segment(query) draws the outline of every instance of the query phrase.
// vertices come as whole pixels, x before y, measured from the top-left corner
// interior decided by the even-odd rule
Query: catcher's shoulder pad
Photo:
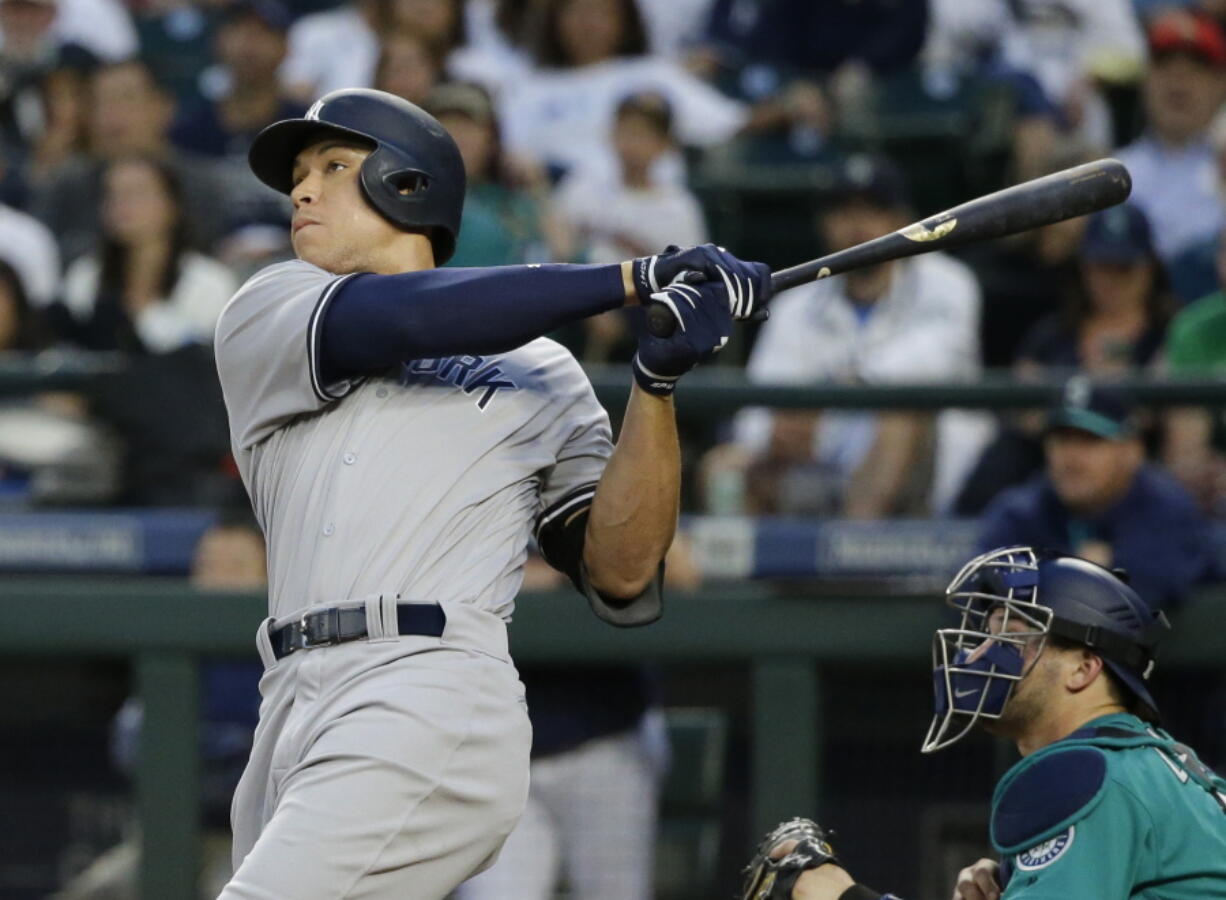
[[[1023,760],[1005,775],[995,791],[991,824],[991,839],[997,851],[1006,855],[1020,852],[1059,834],[1088,815],[1099,803],[1106,789],[1108,766],[1107,753],[1095,747],[1085,746],[1061,747],[1056,746]]]

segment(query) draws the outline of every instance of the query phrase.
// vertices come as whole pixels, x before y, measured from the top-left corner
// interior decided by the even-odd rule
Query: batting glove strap
[[[674,263],[682,251],[676,245],[669,245],[663,253],[634,259],[632,267],[633,282],[641,304],[646,304],[652,295],[671,282],[683,270]]]
[[[633,260],[632,272],[635,288],[641,304],[646,305],[654,295],[673,283],[686,272],[699,272],[708,280],[722,279],[728,291],[729,303],[734,320],[750,319],[769,298],[771,291],[770,269],[764,263],[742,261],[721,247],[709,243],[699,246],[682,248],[670,244],[662,253]]]
[[[632,363],[632,369],[636,382],[644,391],[657,396],[668,396],[672,395],[680,378],[679,375],[665,375],[653,372],[643,364],[637,352]]]

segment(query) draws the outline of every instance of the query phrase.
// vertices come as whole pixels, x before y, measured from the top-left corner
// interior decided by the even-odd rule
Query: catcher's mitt
[[[797,880],[802,872],[838,860],[828,840],[828,833],[812,820],[796,817],[779,825],[764,838],[747,868],[740,896],[741,900],[791,900],[792,892]],[[784,843],[792,840],[799,841],[790,852],[777,860],[770,856]]]

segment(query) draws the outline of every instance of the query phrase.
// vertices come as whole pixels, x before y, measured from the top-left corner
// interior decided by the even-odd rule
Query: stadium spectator
[[[453,79],[480,84],[492,97],[497,97],[503,87],[531,69],[533,63],[531,49],[537,41],[539,18],[539,0],[469,0],[465,9],[467,42],[454,49],[447,60],[448,72]]]
[[[221,225],[222,237],[212,248],[219,259],[241,274],[252,273],[261,266],[289,257],[288,224],[291,207],[282,195],[268,189],[253,176],[247,163],[247,149],[252,139],[266,125],[282,119],[303,116],[306,107],[289,98],[280,81],[278,72],[286,54],[286,33],[290,20],[289,11],[277,0],[237,0],[220,10],[215,30],[216,64],[210,72],[211,80],[223,87],[212,91],[213,96],[181,104],[179,114],[171,130],[171,139],[183,151],[209,161],[217,177],[225,181],[227,200]]]
[[[1182,407],[1169,410],[1166,420],[1164,459],[1171,470],[1207,512],[1218,518],[1226,518],[1226,425],[1219,410],[1203,407]],[[1218,378],[1226,369],[1226,291],[1219,290],[1184,308],[1171,323],[1165,350],[1165,360],[1170,373],[1182,377]],[[1226,232],[1219,238],[1217,260],[1222,285],[1226,285]]]
[[[925,85],[932,93],[953,92],[968,78],[1008,89],[1012,97],[1012,170],[1018,181],[1046,174],[1045,162],[1053,146],[1064,141],[1091,146],[1112,147],[1132,131],[1125,115],[1115,115],[1107,102],[1108,90],[1129,92],[1142,75],[1145,58],[1144,39],[1128,0],[985,0],[970,4],[955,0],[932,0],[930,30],[922,57]]]
[[[1119,374],[1151,365],[1160,350],[1173,305],[1166,283],[1164,268],[1156,253],[1152,231],[1143,211],[1127,203],[1099,212],[1089,219],[1079,252],[1081,289],[1070,294],[1067,309],[1038,321],[1023,339],[1018,351],[1018,369],[1024,374],[1046,369],[1079,369],[1098,375]]]
[[[771,3],[745,3],[738,0],[716,0],[711,15],[708,38],[732,68],[765,62],[785,71],[818,73],[839,80],[857,70],[877,73],[899,71],[916,60],[924,41],[928,19],[928,0],[838,0],[818,4],[807,0],[781,0]]]
[[[57,394],[43,393],[0,400],[0,505],[22,508],[43,504],[85,504],[108,500],[118,490],[119,472],[118,446],[102,425],[82,417],[77,403]],[[36,353],[45,349],[52,338],[44,315],[47,297],[40,303],[29,302],[27,284],[33,283],[45,290],[42,280],[53,273],[36,270],[47,260],[48,249],[36,233],[24,234],[19,230],[6,237],[7,216],[21,216],[11,209],[0,212],[0,246],[4,255],[13,254],[12,262],[0,258],[0,353]],[[54,285],[59,286],[58,256],[55,260]],[[37,271],[28,275],[31,266]]]
[[[1069,380],[1060,406],[1049,414],[1043,442],[1047,470],[1028,482],[1005,492],[984,512],[979,541],[980,549],[1018,545],[1039,546],[1070,553],[1109,567],[1125,567],[1136,590],[1154,608],[1170,608],[1179,603],[1193,586],[1218,576],[1209,529],[1191,497],[1167,471],[1147,462],[1134,413],[1126,396],[1110,386],[1093,383],[1084,375]]]
[[[223,232],[229,195],[228,187],[204,161],[173,149],[168,136],[174,110],[168,95],[157,85],[149,68],[135,59],[101,67],[92,73],[88,89],[89,155],[75,156],[52,173],[45,184],[39,185],[32,198],[31,211],[53,230],[65,259],[72,259],[93,249],[101,230],[102,173],[110,161],[132,155],[142,155],[163,160],[172,167],[183,187],[186,205],[190,208],[194,235],[202,246],[211,246]]]
[[[216,318],[238,285],[228,268],[189,248],[187,213],[177,179],[168,164],[151,158],[129,157],[113,161],[104,173],[102,205],[103,231],[99,249],[72,262],[65,277],[64,300],[54,321],[62,337],[87,349],[120,351],[132,357],[122,374],[94,385],[87,397],[91,413],[112,426],[128,448],[120,502],[149,505],[185,505],[213,502],[233,481],[223,468],[229,453],[225,416],[212,358],[211,345]]]
[[[85,65],[93,57],[76,45],[63,46],[57,41],[52,28],[57,12],[56,0],[0,0],[0,135],[0,143],[6,159],[21,168],[27,155],[42,137],[50,112],[44,86],[50,74],[61,68]]]
[[[958,256],[975,271],[982,287],[983,307],[981,338],[984,367],[1003,368],[1013,364],[1021,341],[1038,321],[1064,308],[1079,284],[1078,253],[1087,218],[1079,217],[995,241],[968,246]],[[1044,175],[1088,162],[1102,155],[1082,145],[1063,144],[1046,152],[1038,174]]]
[[[670,243],[686,246],[705,242],[707,236],[701,208],[695,196],[682,185],[652,183],[651,171],[659,158],[675,149],[672,109],[664,96],[653,91],[626,96],[617,105],[612,137],[619,165],[611,177],[580,171],[567,176],[560,184],[555,195],[559,213],[574,227],[590,262],[607,263],[626,258],[626,254],[643,255]]]
[[[465,40],[465,17],[461,0],[351,0],[336,8],[303,16],[289,29],[289,52],[281,73],[291,95],[305,105],[333,90],[349,87],[367,87],[374,85],[380,52],[380,36],[396,32],[409,32],[423,40],[436,60],[444,59]]]
[[[618,101],[629,93],[656,91],[664,95],[674,109],[676,137],[684,145],[708,145],[732,138],[749,120],[749,110],[688,73],[677,62],[649,55],[643,23],[635,0],[544,0],[544,26],[536,59],[539,68],[518,78],[498,99],[508,150],[547,165],[554,174],[589,166],[608,173],[616,167],[610,140]],[[671,154],[659,162],[652,178],[678,180],[684,170],[679,157]]]
[[[110,163],[103,177],[102,213],[103,229],[99,250],[72,261],[65,276],[63,325],[66,337],[89,349],[157,353],[167,353],[189,344],[211,344],[216,318],[238,284],[225,266],[189,248],[187,212],[178,178],[168,165],[150,157],[126,157]]]
[[[306,15],[294,22],[288,34],[288,55],[282,69],[282,78],[291,96],[302,103],[308,104],[327,92],[345,87],[368,86],[372,83],[378,55],[378,35],[385,23],[382,0],[351,0],[332,9]]]
[[[744,473],[744,506],[752,512],[840,514],[860,519],[913,514],[946,504],[962,470],[977,454],[982,426],[954,410],[940,414],[935,425],[929,415],[907,412],[822,412],[746,410],[737,417],[734,443],[713,450],[704,464],[709,507],[725,512],[742,504],[722,497],[735,495],[736,473]],[[968,267],[943,254],[932,253],[851,272],[791,291],[771,301],[772,316],[758,335],[746,372],[751,380],[762,383],[794,384],[829,382],[876,383],[972,378],[978,369],[979,287]],[[828,249],[839,250],[898,229],[911,219],[900,174],[889,161],[857,155],[848,161],[821,223]]]
[[[426,106],[456,139],[468,178],[462,226],[455,253],[447,265],[456,267],[516,264],[554,259],[564,261],[569,250],[559,235],[560,227],[549,214],[548,182],[538,167],[509,160],[502,147],[499,124],[490,97],[479,85],[458,83],[438,86]]]
[[[139,56],[150,68],[159,84],[175,101],[176,106],[190,107],[218,91],[217,82],[225,79],[216,70],[214,55],[215,27],[225,8],[219,2],[199,3],[182,3],[177,0],[149,0],[139,5],[132,4],[132,14],[139,41]]]
[[[701,208],[693,194],[682,184],[652,182],[651,171],[659,158],[676,150],[672,130],[672,112],[667,100],[658,93],[631,94],[618,104],[613,139],[619,167],[611,174],[579,170],[565,177],[555,195],[555,211],[582,246],[584,256],[591,263],[613,263],[629,257],[648,255],[669,244],[686,246],[704,243],[708,238]],[[578,357],[589,362],[610,362],[617,344],[627,344],[625,358],[634,355],[626,319],[620,310],[583,320],[583,347],[571,347]],[[563,257],[579,256],[578,248]]]
[[[277,0],[237,0],[226,8],[217,26],[214,44],[219,72],[228,86],[221,95],[183,108],[170,133],[171,140],[184,151],[206,157],[244,157],[252,138],[265,126],[280,119],[300,117],[306,111],[304,106],[287,98],[278,79],[278,71],[287,54],[286,33],[290,23],[289,11]]]
[[[1059,130],[1093,146],[1112,146],[1115,142],[1115,127],[1100,84],[1133,84],[1139,79],[1145,60],[1145,41],[1129,0],[1021,0],[1011,3],[1015,25],[1002,35],[1001,60],[1005,66],[1031,74],[1057,109]]]
[[[1154,367],[1162,346],[1173,303],[1167,290],[1164,267],[1155,254],[1149,226],[1142,211],[1130,205],[1119,205],[1089,217],[1077,254],[1077,283],[1060,298],[1064,307],[1041,318],[1021,337],[1014,370],[1023,378],[1054,372],[1082,371],[1099,376],[1116,376]],[[1042,445],[1044,421],[1040,411],[1018,411],[1002,416],[1000,432],[982,453],[961,488],[954,508],[961,515],[977,515],[1004,489],[1027,480],[1042,468],[1044,461]]]
[[[464,0],[387,0],[388,8],[387,28],[394,31],[405,31],[416,35],[422,39],[437,58],[445,59],[466,41],[466,21],[464,11]]]
[[[1220,232],[1193,241],[1175,255],[1168,265],[1172,291],[1180,303],[1187,304],[1216,291],[1219,285],[1217,260]],[[1226,107],[1215,116],[1209,130],[1209,142],[1213,154],[1216,192],[1219,202],[1226,208]]]
[[[1148,131],[1135,142],[1115,154],[1128,166],[1134,180],[1131,201],[1143,210],[1151,223],[1158,255],[1169,265],[1188,247],[1214,238],[1226,221],[1222,199],[1218,194],[1214,157],[1207,130],[1226,96],[1226,37],[1216,21],[1203,14],[1179,11],[1156,17],[1147,28],[1151,61],[1142,91]]]
[[[95,62],[92,58],[62,59],[57,67],[46,73],[41,82],[41,99],[42,119],[41,128],[30,147],[21,170],[23,192],[32,186],[36,189],[43,184],[63,165],[78,156],[88,152],[88,126],[87,87]],[[24,192],[20,199],[23,207],[29,206],[29,197]]]
[[[426,39],[414,31],[399,30],[386,35],[381,42],[374,80],[374,87],[404,98],[418,105],[426,105],[432,92],[442,79],[443,68],[440,56]]]

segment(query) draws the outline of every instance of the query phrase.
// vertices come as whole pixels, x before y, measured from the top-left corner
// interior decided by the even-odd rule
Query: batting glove
[[[687,271],[702,273],[708,281],[722,280],[727,289],[733,318],[737,320],[750,319],[771,296],[770,268],[761,263],[743,261],[716,245],[710,243],[687,248],[670,245],[662,254],[634,259],[632,268],[635,287],[641,304],[645,306],[652,297]]]
[[[637,382],[643,390],[656,395],[664,396],[672,394],[680,377],[697,365],[710,359],[726,345],[732,328],[730,297],[723,279],[692,284],[695,275],[691,272],[650,296],[651,300],[663,304],[675,318],[677,326],[672,335],[666,338],[658,338],[642,330],[632,368]]]

